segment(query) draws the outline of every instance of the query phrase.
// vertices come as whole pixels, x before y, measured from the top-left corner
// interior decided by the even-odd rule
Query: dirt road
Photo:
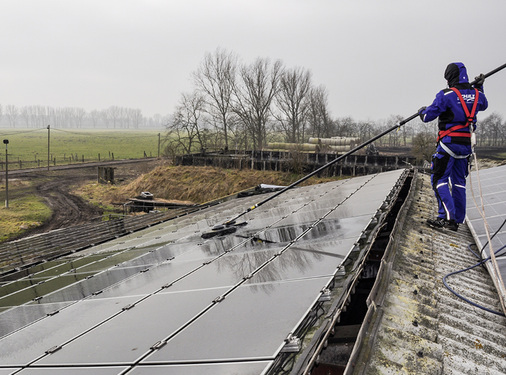
[[[50,181],[40,183],[36,186],[37,194],[43,198],[52,211],[52,215],[50,219],[40,227],[34,229],[31,234],[41,233],[60,228],[69,227],[100,220],[103,211],[97,207],[87,203],[86,201],[70,192],[70,187],[78,183],[87,181],[88,179],[82,176],[77,176],[65,176],[57,177]]]

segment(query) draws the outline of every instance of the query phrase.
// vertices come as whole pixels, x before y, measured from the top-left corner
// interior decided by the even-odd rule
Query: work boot
[[[453,219],[451,219],[447,222],[446,227],[449,229],[453,231],[458,231],[458,226],[460,225]]]
[[[427,223],[430,227],[438,229],[443,228],[446,226],[447,222],[447,220],[439,217],[435,219],[427,219]]]
[[[429,219],[427,220],[427,224],[431,227],[437,229],[446,228],[453,231],[457,231],[458,230],[458,226],[459,224],[453,219],[447,220],[444,218],[437,217],[439,218],[433,219]]]

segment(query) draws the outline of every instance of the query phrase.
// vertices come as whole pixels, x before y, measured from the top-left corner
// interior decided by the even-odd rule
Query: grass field
[[[51,215],[51,209],[44,203],[43,199],[37,196],[35,191],[35,187],[31,182],[27,181],[14,180],[10,182],[9,209],[6,209],[4,205],[5,199],[5,185],[0,183],[0,195],[1,199],[0,214],[0,242],[7,240],[21,233],[30,228],[40,226],[44,221],[49,219]]]
[[[157,130],[101,130],[77,129],[67,130],[42,128],[44,129],[21,129],[17,130],[5,129],[0,129],[0,138],[9,140],[8,149],[9,169],[15,169],[47,165],[48,159],[48,137],[49,139],[49,158],[52,164],[62,164],[81,161],[87,161],[127,159],[158,156],[159,133],[162,140],[164,134]],[[5,157],[5,146],[1,142],[0,161],[2,170],[4,169]]]

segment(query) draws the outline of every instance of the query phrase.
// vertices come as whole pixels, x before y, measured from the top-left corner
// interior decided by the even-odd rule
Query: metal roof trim
[[[415,193],[413,186],[417,180],[418,172],[414,169],[413,177],[408,195],[401,207],[392,231],[383,257],[381,261],[380,266],[376,280],[367,299],[368,309],[363,323],[361,327],[351,355],[346,368],[344,374],[351,374],[358,359],[359,355],[369,357],[368,350],[365,344],[368,334],[374,333],[374,337],[382,319],[383,310],[377,308],[383,304],[385,299],[389,280],[392,269],[392,264],[399,247],[399,242],[394,240],[401,232],[408,215],[407,207],[411,206]]]

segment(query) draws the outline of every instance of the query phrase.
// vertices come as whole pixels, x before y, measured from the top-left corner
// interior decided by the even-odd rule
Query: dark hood
[[[463,63],[459,62],[455,62],[457,63],[452,63],[448,65],[445,71],[444,76],[448,83],[448,87],[454,87],[460,84],[467,84],[469,83],[467,74],[467,70]]]

